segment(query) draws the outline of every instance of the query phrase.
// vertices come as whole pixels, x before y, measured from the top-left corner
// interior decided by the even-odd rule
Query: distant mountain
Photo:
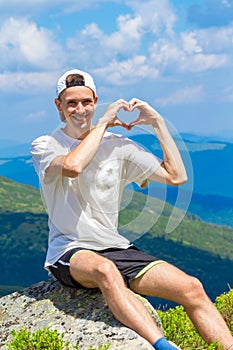
[[[172,212],[172,207],[166,204],[156,223],[152,224],[147,234],[139,235],[136,244],[148,252],[172,263],[201,279],[204,284],[209,295],[214,300],[216,296],[228,290],[228,285],[233,285],[233,261],[232,240],[233,230],[228,228],[206,224],[197,217],[187,213],[179,226],[172,233],[165,233],[165,228]],[[0,253],[1,265],[0,290],[2,294],[13,290],[19,286],[26,286],[47,278],[47,274],[43,267],[47,245],[48,232],[47,221],[47,216],[41,201],[40,192],[35,188],[17,183],[9,179],[0,177],[1,194],[0,211]],[[119,225],[121,230],[130,222],[141,215],[148,198],[144,195],[136,192],[130,193],[126,189],[126,198],[133,198],[120,213]],[[143,232],[146,223],[158,215],[158,208],[161,204],[159,199],[151,198],[150,203],[144,211],[144,219],[140,219],[136,226],[131,226],[131,231],[125,233],[129,236],[134,236],[136,231]]]
[[[208,142],[208,143],[212,142],[229,143],[233,143],[233,134],[231,130],[226,131],[221,135],[205,135],[186,133],[182,133],[180,134],[184,141],[185,140],[192,141],[196,143],[203,143]]]
[[[29,148],[28,149],[28,144],[20,144],[16,146],[11,146],[4,148],[0,149],[0,156],[3,157],[10,157],[23,156],[27,155],[26,156],[30,155]]]
[[[39,186],[39,182],[38,177],[34,169],[32,159],[30,155],[28,156],[12,157],[8,157],[0,158],[0,175],[4,176],[18,182],[22,184],[27,184],[38,188]]]
[[[193,142],[177,138],[177,142],[185,163],[190,173],[193,169],[194,188],[193,192],[204,195],[214,195],[233,198],[233,186],[230,185],[233,178],[233,163],[232,159],[233,155],[233,143],[213,142]],[[132,135],[132,139],[150,151],[161,157],[162,155],[161,149],[156,137],[150,134]],[[192,169],[189,169],[191,164]]]
[[[233,164],[232,160],[233,154],[233,143],[229,143],[222,141],[213,140],[212,138],[197,135],[187,134],[175,135],[175,137],[189,172],[193,172],[194,187],[190,205],[188,210],[198,215],[204,220],[208,222],[223,225],[227,225],[233,227],[233,207],[232,203],[233,197],[233,186],[231,186],[233,175]],[[38,188],[39,184],[38,178],[34,170],[30,154],[24,156],[6,157],[0,157],[0,175],[7,177],[23,184],[28,184]],[[141,134],[139,135],[131,135],[130,137],[145,148],[150,151],[161,157],[161,148],[157,139],[153,134]],[[150,195],[159,198],[164,198],[164,185],[160,185],[156,183],[150,183]],[[177,188],[167,186],[166,190],[167,192],[165,200],[171,204],[175,203],[177,196]],[[12,147],[9,153],[14,151],[16,155],[21,152],[19,145],[11,145],[10,141],[3,140],[0,144],[0,152],[10,145]],[[147,191],[134,186],[135,190],[144,193]],[[186,185],[181,187],[183,192],[185,192]],[[26,145],[27,152],[29,152],[30,145]]]
[[[30,145],[27,143],[21,143],[18,141],[10,140],[4,139],[6,140],[0,140],[0,157],[11,157],[26,156],[30,155]]]
[[[188,211],[200,217],[203,221],[214,224],[228,226],[233,228],[233,198],[215,195],[208,195],[196,193],[191,193],[191,200],[188,206],[186,206],[186,198],[189,198],[190,193],[186,194],[182,187],[167,186],[165,191],[164,189],[164,185],[150,183],[149,188],[143,189],[140,188],[136,185],[132,185],[133,189],[138,192],[155,197],[165,201],[182,209],[187,208]],[[181,198],[177,201],[179,190],[182,190]]]

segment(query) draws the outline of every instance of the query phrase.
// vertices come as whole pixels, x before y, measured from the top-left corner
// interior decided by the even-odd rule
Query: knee
[[[203,302],[207,297],[206,293],[200,280],[195,277],[189,276],[186,286],[184,290],[184,306],[188,305],[189,306],[194,306],[198,304]]]
[[[110,289],[111,288],[117,283],[117,280],[119,280],[120,273],[116,267],[111,261],[106,259],[106,260],[102,262],[96,266],[95,271],[96,281],[100,288]]]

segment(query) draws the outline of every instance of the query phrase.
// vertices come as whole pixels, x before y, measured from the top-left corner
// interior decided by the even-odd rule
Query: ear
[[[97,106],[98,96],[94,96],[94,108],[95,110]]]
[[[63,111],[61,107],[61,103],[59,99],[57,97],[54,101],[59,112],[62,112]]]
[[[66,119],[64,115],[63,111],[61,107],[61,103],[59,99],[56,98],[54,101],[58,110],[60,118],[62,122],[66,122]]]

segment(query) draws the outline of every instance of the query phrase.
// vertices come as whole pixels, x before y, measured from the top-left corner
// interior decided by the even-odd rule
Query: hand
[[[129,129],[129,125],[126,123],[120,120],[117,115],[120,110],[123,109],[128,112],[131,112],[131,108],[130,104],[126,101],[122,99],[120,99],[115,102],[111,104],[110,104],[105,113],[99,120],[98,122],[102,124],[106,124],[106,128],[110,127],[119,126],[126,128],[128,131]]]
[[[159,121],[163,121],[163,119],[159,113],[152,107],[146,102],[135,98],[134,98],[129,102],[130,110],[131,111],[135,111],[133,110],[138,109],[140,113],[137,119],[129,124],[128,129],[129,127],[129,130],[136,125],[140,125],[141,124],[157,126]]]

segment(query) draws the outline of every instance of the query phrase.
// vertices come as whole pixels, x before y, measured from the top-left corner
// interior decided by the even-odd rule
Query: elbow
[[[83,169],[78,165],[76,164],[70,164],[69,162],[65,161],[64,160],[63,169],[63,176],[70,177],[70,178],[74,178],[78,177],[81,173]]]
[[[188,180],[187,178],[183,179],[185,178],[181,179],[176,180],[178,181],[174,181],[172,185],[175,186],[177,186],[185,184]]]
[[[169,184],[173,186],[178,186],[186,183],[188,180],[187,174],[186,173],[184,174],[179,174],[176,176],[170,179],[170,183]]]

